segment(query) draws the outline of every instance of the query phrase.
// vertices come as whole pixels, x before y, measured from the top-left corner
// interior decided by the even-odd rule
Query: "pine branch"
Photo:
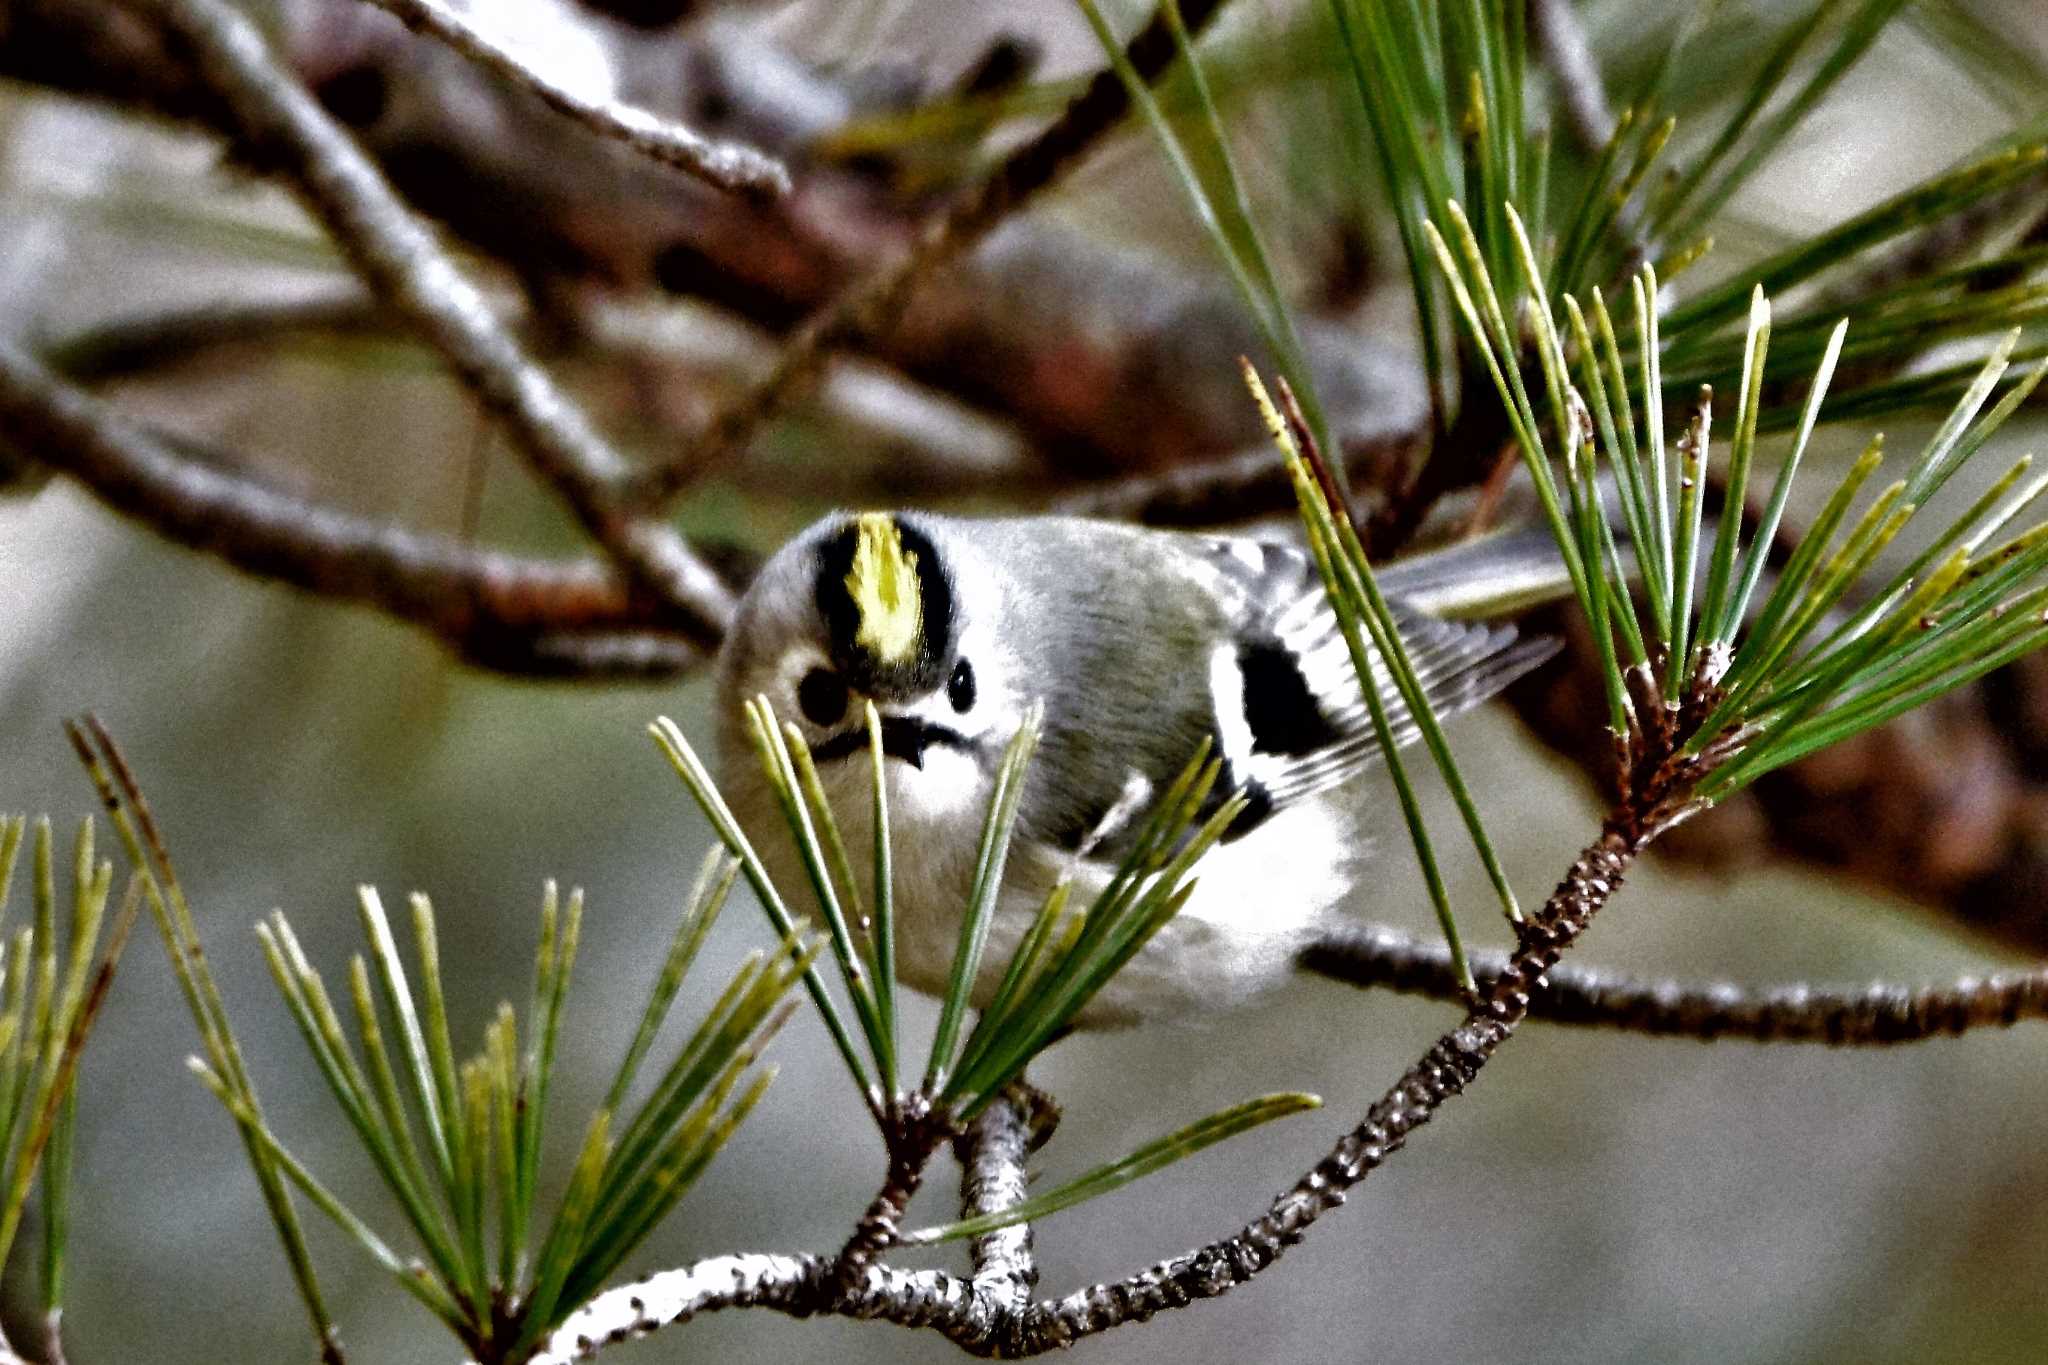
[[[1835,1046],[1878,1046],[1921,1041],[2048,1017],[2048,967],[1959,979],[1942,985],[1915,987],[1883,982],[1856,989],[1821,988],[1804,983],[1755,988],[1724,982],[1691,983],[1668,979],[1647,981],[1588,965],[1563,964],[1550,971],[1530,1002],[1530,1016],[1549,1022],[1708,1041],[1734,1039],[1764,1043],[1820,1043]],[[1439,940],[1417,938],[1383,926],[1357,925],[1331,931],[1302,954],[1304,968],[1350,985],[1381,988],[1454,1001],[1461,995],[1447,949]],[[1483,986],[1506,968],[1506,955],[1481,951],[1472,955],[1473,970]]]
[[[868,1264],[852,1286],[839,1283],[834,1260],[822,1257],[755,1254],[718,1257],[603,1293],[570,1318],[531,1363],[557,1365],[593,1357],[608,1345],[644,1336],[710,1311],[739,1307],[765,1308],[800,1316],[827,1313],[935,1330],[976,1356],[1037,1355],[1198,1300],[1223,1295],[1267,1268],[1407,1141],[1448,1100],[1462,1091],[1525,1017],[1541,979],[1615,891],[1633,858],[1671,819],[1664,789],[1653,784],[1609,821],[1543,907],[1519,926],[1520,945],[1502,970],[1483,988],[1462,1022],[1424,1054],[1310,1172],[1239,1233],[1114,1282],[1095,1285],[1058,1299],[1019,1303],[1018,1279],[1031,1273],[1028,1260],[993,1255],[979,1260],[975,1279]],[[1000,1173],[997,1187],[1014,1181],[1015,1131],[998,1131],[979,1140],[1002,1143],[981,1158]]]
[[[1583,852],[1546,904],[1518,927],[1519,945],[1501,972],[1482,988],[1463,1020],[1411,1066],[1323,1160],[1237,1235],[1157,1264],[1124,1280],[1093,1286],[1057,1300],[1035,1304],[1000,1345],[1001,1354],[1038,1354],[1117,1326],[1147,1320],[1158,1312],[1229,1292],[1270,1266],[1322,1216],[1344,1203],[1349,1191],[1385,1162],[1450,1099],[1462,1093],[1527,1015],[1539,982],[1621,884],[1629,865],[1667,821],[1659,794],[1617,812]]]

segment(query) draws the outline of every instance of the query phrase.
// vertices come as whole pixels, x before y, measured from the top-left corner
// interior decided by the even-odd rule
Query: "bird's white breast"
[[[1108,1026],[1228,1008],[1284,980],[1309,933],[1349,891],[1357,831],[1338,803],[1351,793],[1342,791],[1280,811],[1243,838],[1213,848],[1197,867],[1198,888],[1181,910],[1078,1017],[1082,1027]],[[950,979],[971,888],[990,783],[974,760],[956,751],[935,748],[921,771],[887,759],[898,977],[919,991],[941,994]],[[983,1004],[999,982],[1021,938],[1059,877],[1073,875],[1072,906],[1088,906],[1115,871],[1099,862],[1083,862],[1020,838],[1014,842],[977,977],[974,1003]],[[791,911],[816,915],[810,880],[780,811],[757,774],[732,773],[728,797]],[[871,761],[864,752],[825,766],[820,775],[842,832],[864,907],[874,905]]]

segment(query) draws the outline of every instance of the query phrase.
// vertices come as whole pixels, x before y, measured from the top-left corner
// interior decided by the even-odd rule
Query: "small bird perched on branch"
[[[1094,1027],[1227,1007],[1287,978],[1298,952],[1371,872],[1374,858],[1359,838],[1357,777],[1376,765],[1381,751],[1338,621],[1308,555],[1281,544],[1069,518],[974,520],[906,512],[829,515],[769,560],[745,597],[717,663],[724,791],[779,885],[803,885],[802,862],[739,719],[743,701],[761,695],[802,730],[848,842],[869,840],[870,749],[861,700],[879,709],[894,850],[898,968],[905,982],[932,993],[945,989],[974,877],[979,837],[1003,749],[1036,703],[1044,717],[977,989],[985,998],[1056,879],[1069,874],[1082,904],[1108,883],[1153,794],[1163,791],[1207,739],[1223,765],[1212,803],[1239,792],[1248,804],[1200,864],[1193,898],[1091,1003],[1077,1022]],[[1423,688],[1440,719],[1480,704],[1555,653],[1555,641],[1518,639],[1513,627],[1450,623],[1425,609],[1460,583],[1503,567],[1500,556],[1452,550],[1381,574]],[[1382,682],[1392,731],[1404,745],[1417,731],[1398,694]]]

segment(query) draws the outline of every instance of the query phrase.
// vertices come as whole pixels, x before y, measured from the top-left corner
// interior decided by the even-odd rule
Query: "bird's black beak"
[[[927,752],[934,746],[948,746],[970,753],[974,746],[967,737],[945,726],[928,722],[916,717],[889,715],[881,719],[881,742],[884,756],[903,761],[922,771]],[[815,748],[813,757],[820,762],[830,762],[866,750],[869,738],[865,727],[856,726],[834,735]]]
[[[882,720],[881,731],[882,747],[885,756],[901,759],[917,769],[923,770],[926,749],[934,741],[925,725],[917,720],[889,717]]]

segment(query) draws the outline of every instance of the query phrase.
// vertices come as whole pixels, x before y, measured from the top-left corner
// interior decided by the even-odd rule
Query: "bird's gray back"
[[[1020,823],[1035,837],[1070,847],[1085,839],[1128,789],[1134,770],[1159,791],[1178,774],[1215,726],[1208,667],[1213,650],[1232,637],[1237,621],[1229,580],[1201,552],[1199,539],[1070,517],[954,524],[1005,584],[1003,635],[1025,660],[1027,675],[1056,687],[1061,705],[1045,715],[1040,757],[1020,809]]]

